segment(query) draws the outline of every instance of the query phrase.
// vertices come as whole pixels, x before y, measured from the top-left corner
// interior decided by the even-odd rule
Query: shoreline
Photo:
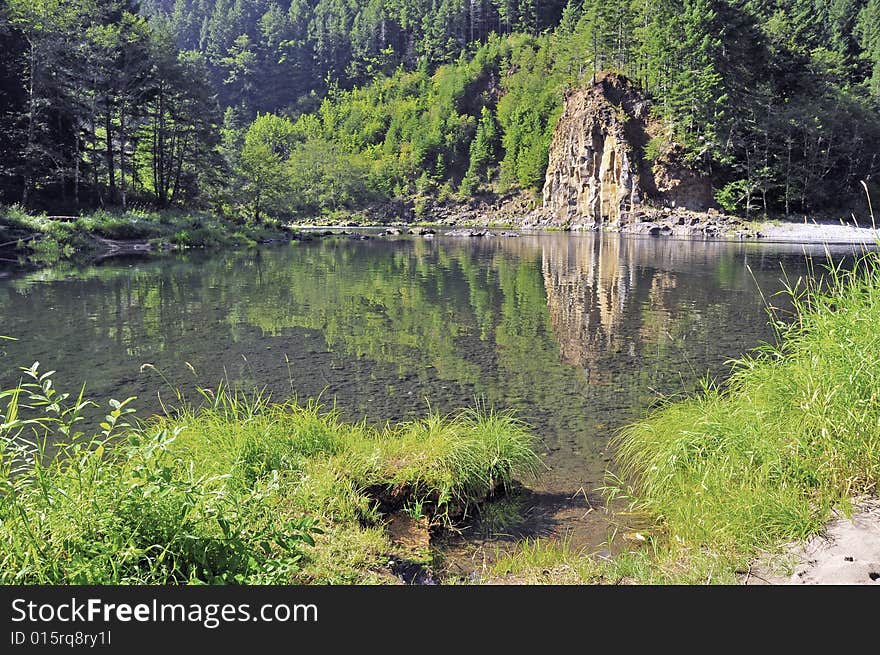
[[[435,228],[438,236],[456,232],[453,236],[483,236],[474,232],[496,231],[511,231],[530,234],[549,232],[596,232],[707,241],[757,241],[767,243],[788,243],[880,246],[880,228],[853,225],[854,219],[845,221],[828,218],[808,220],[767,219],[749,220],[712,209],[697,211],[675,208],[641,207],[627,216],[625,222],[611,225],[580,220],[564,222],[557,221],[542,207],[535,207],[535,200],[522,193],[513,193],[506,196],[476,197],[468,201],[450,201],[430,205],[419,217],[409,211],[401,214],[381,205],[341,214],[336,220],[324,222],[289,222],[287,228],[304,231],[397,228],[403,231],[425,227]],[[378,216],[378,220],[363,220],[370,215]]]
[[[519,225],[495,222],[477,223],[465,221],[457,223],[424,223],[354,224],[350,223],[290,224],[288,228],[306,233],[339,230],[332,236],[351,236],[350,230],[382,230],[397,229],[395,233],[376,236],[399,236],[418,235],[419,228],[436,228],[436,236],[480,237],[485,236],[508,236],[512,233],[523,234],[539,234],[563,232],[578,233],[602,233],[704,241],[739,241],[748,240],[764,243],[782,243],[812,245],[847,245],[880,246],[880,229],[831,224],[812,223],[808,224],[794,223],[764,222],[755,224],[750,234],[734,226],[723,227],[714,233],[707,235],[672,228],[668,231],[652,232],[655,223],[602,227],[583,225],[560,228],[548,226]]]
[[[742,581],[742,585],[867,585],[880,583],[880,498],[853,500],[852,516],[846,517],[841,511],[835,511],[820,533],[803,542],[790,544],[781,555],[762,554],[750,567]]]
[[[747,221],[710,210],[704,213],[670,209],[642,209],[624,224],[606,225],[587,223],[556,224],[540,209],[531,209],[522,197],[517,196],[492,206],[457,203],[433,208],[420,221],[406,214],[395,219],[378,209],[373,213],[380,219],[370,221],[362,211],[340,216],[335,220],[310,222],[296,221],[256,226],[243,225],[203,212],[132,212],[106,215],[99,219],[87,217],[0,216],[1,261],[23,268],[41,268],[66,262],[90,263],[125,254],[145,255],[196,248],[218,250],[339,236],[359,237],[350,230],[376,230],[378,238],[407,235],[429,238],[436,236],[480,237],[485,236],[514,236],[552,232],[602,232],[659,238],[710,241],[746,241],[814,245],[880,246],[880,229],[837,222]]]
[[[762,240],[767,242],[794,243],[824,243],[844,245],[880,245],[880,230],[871,228],[840,224],[798,223],[768,223],[759,228],[763,236]]]

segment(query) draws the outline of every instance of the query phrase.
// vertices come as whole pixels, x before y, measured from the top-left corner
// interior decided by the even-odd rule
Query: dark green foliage
[[[505,34],[518,31],[536,34],[557,24],[565,3],[561,0],[174,0],[142,0],[142,12],[154,19],[169,22],[180,49],[204,52],[223,106],[241,105],[247,108],[251,119],[258,113],[292,109],[312,91],[323,93],[335,83],[346,89],[366,83],[379,74],[391,74],[400,66],[412,70],[422,65],[432,69],[456,59],[474,43],[484,43],[492,33]]]
[[[478,185],[489,181],[491,167],[498,161],[498,155],[500,147],[500,133],[496,118],[488,107],[484,106],[481,111],[481,117],[475,137],[471,144],[469,156],[469,167],[462,184],[461,190],[463,195],[472,195]]]
[[[627,75],[651,96],[663,147],[652,148],[652,162],[673,155],[713,177],[722,207],[746,215],[839,209],[865,216],[860,182],[880,172],[880,122],[869,89],[876,83],[876,2],[829,2],[814,10],[812,2],[753,3],[729,0],[611,1],[568,2],[556,31],[536,36],[522,34],[490,38],[466,58],[451,6],[440,2],[423,22],[443,22],[443,30],[427,28],[422,53],[430,53],[412,73],[400,68],[389,75],[390,59],[376,60],[368,75],[378,75],[371,84],[347,92],[334,87],[320,110],[299,120],[312,150],[320,143],[335,165],[323,168],[323,186],[366,178],[369,198],[359,194],[361,183],[352,184],[342,206],[416,194],[422,199],[454,189],[465,198],[487,187],[538,190],[543,185],[550,143],[566,89],[590,84],[600,72],[613,69]],[[289,209],[311,213],[341,206],[298,191],[307,201]],[[291,188],[315,187],[294,179]],[[455,59],[433,71],[431,64]]]
[[[880,5],[877,0],[484,0],[142,0],[139,6],[127,0],[8,0],[0,15],[0,43],[7,54],[0,63],[0,142],[7,155],[0,164],[0,190],[6,201],[55,210],[100,204],[209,205],[223,212],[246,211],[252,218],[302,216],[359,208],[371,202],[418,196],[422,207],[428,198],[516,187],[534,191],[542,186],[553,131],[567,89],[590,84],[601,71],[621,71],[652,98],[656,133],[663,133],[664,148],[652,150],[653,162],[672,155],[712,176],[721,205],[732,211],[789,214],[841,210],[865,216],[860,184],[880,174]],[[295,141],[266,186],[252,147],[245,153],[248,125],[267,114],[291,123]]]
[[[559,73],[555,68],[550,43],[545,39],[538,40],[527,38],[516,43],[509,57],[504,85],[505,92],[498,105],[498,118],[503,131],[502,141],[504,153],[501,163],[501,182],[503,186],[517,184],[526,189],[539,189],[543,184],[552,134],[562,107],[562,86]]]
[[[4,153],[0,161],[0,197],[10,196],[16,193],[22,184],[20,173],[22,166],[20,147],[18,136],[19,117],[27,111],[27,90],[21,82],[21,74],[25,67],[26,42],[21,34],[11,28],[8,22],[8,8],[4,3],[0,8],[0,51],[3,55],[0,59],[0,133],[0,152]]]
[[[880,0],[869,0],[860,15],[857,27],[857,32],[863,52],[862,57],[871,73],[870,84],[871,91],[875,98],[880,98]]]
[[[179,53],[165,23],[149,23],[138,12],[137,3],[126,0],[8,0],[0,17],[0,39],[10,46],[11,57],[3,56],[4,120],[0,128],[8,148],[2,188],[6,201],[21,201],[24,205],[70,212],[84,206],[114,204],[126,206],[135,200],[150,200],[162,205],[197,202],[204,191],[217,183],[217,107],[200,56]]]
[[[276,215],[313,215],[321,212],[353,207],[374,200],[388,199],[413,193],[420,187],[431,189],[451,179],[457,184],[468,172],[472,142],[483,119],[483,137],[489,139],[483,165],[485,174],[498,156],[498,130],[491,134],[494,123],[491,108],[495,101],[502,50],[508,46],[496,40],[480,50],[474,58],[439,68],[435,73],[397,71],[390,77],[379,78],[373,85],[349,91],[335,89],[316,113],[303,115],[294,124],[287,121],[295,140],[284,165],[277,168],[283,201],[271,210]],[[255,157],[246,140],[243,159],[253,160],[264,166],[273,159],[263,156]],[[244,188],[249,189],[256,182],[254,171],[242,169]],[[251,130],[266,118],[261,117]]]

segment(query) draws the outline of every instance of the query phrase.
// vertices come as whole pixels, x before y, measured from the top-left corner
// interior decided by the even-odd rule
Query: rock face
[[[686,169],[659,164],[652,167],[643,157],[644,149],[651,137],[649,126],[650,103],[620,74],[604,74],[589,88],[569,93],[552,141],[543,195],[543,214],[550,225],[563,227],[611,225],[621,225],[635,221],[636,211],[643,207],[662,206],[705,212],[712,204],[712,190],[709,181]]]

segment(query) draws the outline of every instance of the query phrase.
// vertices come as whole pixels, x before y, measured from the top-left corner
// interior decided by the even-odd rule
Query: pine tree
[[[870,0],[860,13],[857,29],[857,33],[863,53],[863,57],[870,67],[869,85],[874,96],[880,100],[880,0]]]
[[[725,103],[727,98],[718,64],[721,54],[722,44],[718,34],[717,14],[713,8],[714,0],[684,0],[679,24],[680,34],[676,55],[677,65],[668,91],[670,111],[675,115],[679,134],[696,159],[706,161],[718,146],[720,122],[723,116]]]
[[[461,192],[465,195],[471,195],[481,183],[489,182],[491,166],[498,161],[500,143],[500,133],[498,124],[493,112],[489,107],[483,106],[481,112],[481,116],[476,133],[469,150],[469,167],[462,183]]]
[[[68,154],[70,149],[64,145],[73,137],[66,117],[70,104],[71,72],[71,58],[67,56],[72,50],[71,37],[81,29],[75,8],[60,0],[7,0],[7,20],[10,26],[25,43],[24,57],[20,60],[23,66],[20,78],[24,84],[26,99],[22,121],[14,127],[15,140],[19,145],[19,164],[16,172],[21,179],[21,202],[27,206],[35,193],[41,188],[56,181],[69,167]]]

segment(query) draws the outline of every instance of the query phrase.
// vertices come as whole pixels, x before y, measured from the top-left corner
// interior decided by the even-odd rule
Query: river
[[[670,395],[691,393],[708,377],[723,380],[728,360],[775,338],[768,322],[767,305],[788,306],[778,291],[825,260],[823,247],[749,242],[719,242],[588,234],[540,233],[513,238],[379,237],[363,240],[341,237],[221,254],[196,252],[139,259],[107,260],[98,265],[49,269],[0,278],[0,333],[19,340],[0,343],[0,382],[4,388],[18,380],[17,366],[39,361],[41,370],[56,370],[56,386],[75,393],[85,382],[88,396],[98,399],[136,397],[141,417],[180,403],[179,395],[197,403],[197,387],[215,388],[221,383],[245,390],[261,389],[278,399],[319,397],[349,420],[395,421],[435,411],[446,413],[479,402],[514,413],[534,428],[546,470],[517,497],[518,518],[495,525],[477,522],[463,531],[467,544],[483,546],[527,536],[566,535],[576,543],[596,547],[612,528],[600,506],[603,473],[614,466],[608,439],[621,427]]]

